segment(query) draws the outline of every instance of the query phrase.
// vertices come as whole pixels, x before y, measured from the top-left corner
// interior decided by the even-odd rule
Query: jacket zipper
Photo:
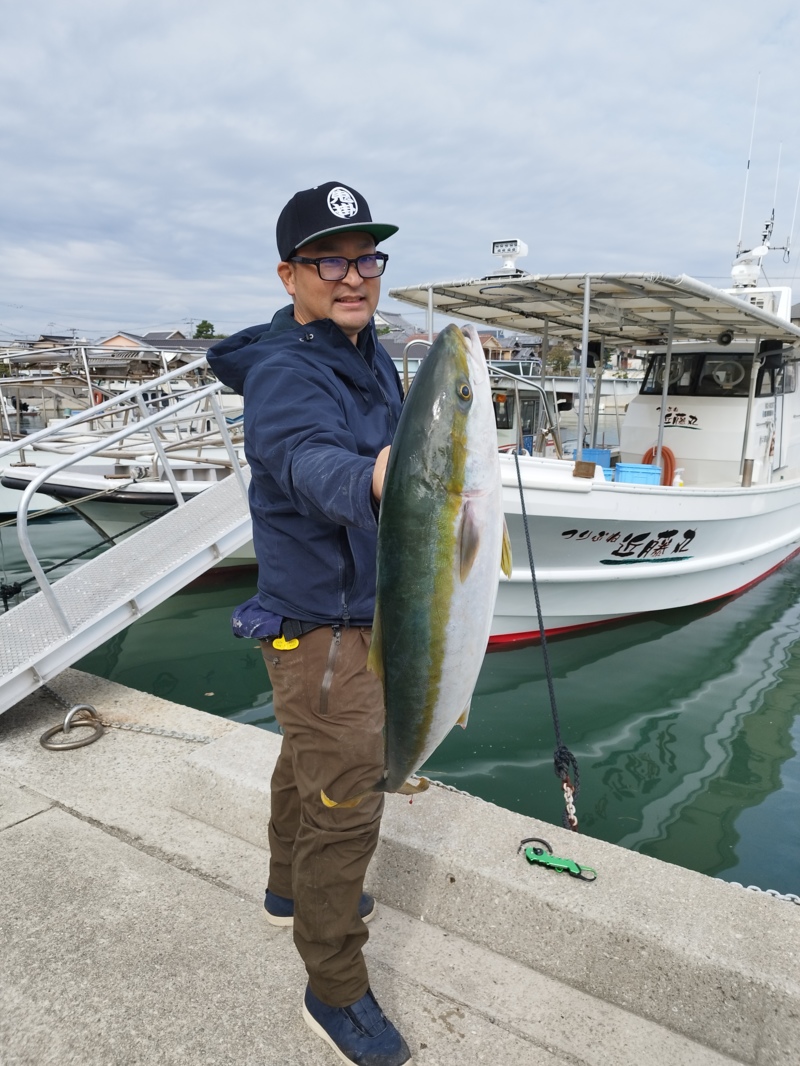
[[[328,712],[328,704],[330,691],[332,686],[340,642],[341,635],[339,626],[332,626],[332,637],[325,671],[321,687],[320,696],[320,716],[326,716]]]

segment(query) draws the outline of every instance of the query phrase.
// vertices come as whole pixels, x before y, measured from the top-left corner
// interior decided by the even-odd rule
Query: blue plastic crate
[[[588,462],[593,462],[604,468],[610,468],[611,462],[611,450],[602,448],[584,448],[582,454],[582,460]],[[577,450],[573,450],[573,459],[577,459]]]
[[[646,464],[617,463],[614,469],[616,482],[635,483],[659,485],[661,483],[662,471],[660,467]]]
[[[610,468],[603,468],[603,473],[606,481],[614,481],[614,469]]]

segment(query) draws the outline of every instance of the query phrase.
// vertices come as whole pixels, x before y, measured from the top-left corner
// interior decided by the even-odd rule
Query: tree
[[[209,339],[215,337],[214,325],[204,318],[203,320],[198,323],[194,336],[194,339]]]
[[[572,362],[572,352],[567,349],[563,344],[559,342],[547,352],[546,367],[553,373],[557,375],[561,375],[565,374]]]

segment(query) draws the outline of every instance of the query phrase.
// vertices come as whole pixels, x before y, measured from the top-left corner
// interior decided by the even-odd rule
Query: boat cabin
[[[670,355],[666,408],[662,414],[664,381],[667,361],[666,347],[651,351],[639,395],[631,402],[622,425],[620,440],[620,462],[641,463],[654,444],[663,418],[663,444],[668,451],[667,461],[687,485],[740,484],[745,458],[752,459],[752,484],[764,483],[781,476],[781,469],[800,467],[800,435],[791,429],[798,420],[796,350],[773,339],[759,343],[757,357],[754,344],[711,345],[700,342],[686,342],[674,346]]]

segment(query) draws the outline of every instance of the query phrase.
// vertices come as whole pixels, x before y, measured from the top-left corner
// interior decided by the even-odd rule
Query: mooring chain
[[[63,708],[68,709],[63,722],[45,731],[40,738],[40,744],[49,750],[72,750],[92,743],[100,738],[106,728],[110,728],[182,740],[202,744],[209,743],[217,738],[137,723],[112,721],[100,717],[94,707],[89,704],[70,705],[62,696],[49,686],[45,684],[42,689]],[[66,738],[74,727],[91,728],[92,732],[79,738],[56,742],[51,739],[61,732]]]
[[[784,902],[789,902],[800,906],[800,895],[793,893],[781,893],[773,889],[763,889],[755,885],[745,885],[736,881],[727,881],[722,878],[715,878],[726,884],[746,891],[760,893]]]
[[[575,755],[562,743],[553,677],[535,569],[532,545],[523,489],[518,452],[514,453],[524,529],[538,621],[542,652],[550,701],[551,712],[556,740],[556,748],[554,754],[554,771],[561,781],[565,799],[565,811],[563,817],[565,827],[578,832],[578,822],[574,801],[580,789],[579,769]],[[569,772],[570,767],[574,773],[571,779]]]

